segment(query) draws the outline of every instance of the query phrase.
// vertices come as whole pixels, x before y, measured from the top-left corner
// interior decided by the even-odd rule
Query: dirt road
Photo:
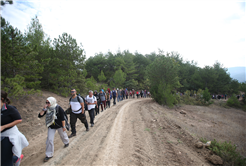
[[[47,131],[42,132],[33,138],[29,140],[29,146],[23,150],[24,156],[21,166],[32,165],[158,165],[181,166],[189,165],[190,166],[195,166],[210,165],[203,156],[201,150],[199,153],[194,146],[195,139],[180,126],[174,123],[167,115],[162,107],[150,99],[131,99],[122,101],[96,116],[95,121],[95,126],[91,128],[89,132],[86,132],[83,125],[79,120],[77,123],[77,136],[70,139],[70,146],[67,148],[63,148],[63,144],[56,132],[55,138],[55,150],[54,157],[46,163],[42,163],[45,156],[45,143],[47,135]],[[88,123],[89,121],[88,111],[86,112]]]

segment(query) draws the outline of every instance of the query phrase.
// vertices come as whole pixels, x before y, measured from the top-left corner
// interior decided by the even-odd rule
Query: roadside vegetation
[[[221,142],[215,140],[215,138],[212,142],[211,140],[211,144],[208,148],[214,153],[222,158],[225,163],[224,165],[230,165],[241,166],[245,166],[246,164],[246,158],[243,158],[236,150],[237,148],[238,147],[230,142]],[[205,138],[199,138],[201,139],[199,140],[205,144],[209,141]]]

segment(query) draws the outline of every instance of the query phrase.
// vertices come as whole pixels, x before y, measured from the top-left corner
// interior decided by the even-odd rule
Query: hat
[[[119,90],[119,88],[116,89]]]

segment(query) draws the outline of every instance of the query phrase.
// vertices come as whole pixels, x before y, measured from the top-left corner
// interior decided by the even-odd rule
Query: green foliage
[[[113,81],[111,81],[110,86],[113,87],[122,87],[123,86],[126,79],[126,74],[119,68],[115,73],[113,77]]]
[[[2,75],[1,80],[2,84],[1,85],[2,89],[6,89],[11,95],[16,97],[20,95],[24,95],[23,88],[30,88],[30,89],[39,87],[40,81],[40,74],[43,70],[42,66],[38,62],[35,58],[36,52],[32,49],[25,43],[24,37],[21,33],[17,28],[14,29],[8,22],[2,27],[1,36],[1,71]],[[19,82],[19,85],[15,84]],[[13,82],[16,81],[16,83]]]
[[[97,89],[96,82],[96,81],[92,75],[91,78],[87,78],[86,81],[86,86],[88,90],[93,90]]]
[[[235,94],[234,94],[228,99],[226,104],[231,107],[238,107],[236,108],[240,107],[240,103]]]
[[[173,58],[172,58],[168,56],[169,55],[165,56],[160,51],[160,56],[153,61],[147,68],[147,75],[150,82],[150,91],[152,95],[153,98],[160,104],[164,104],[170,106],[171,108],[175,102],[176,104],[176,98],[174,94],[175,94],[176,89],[180,88],[181,86],[179,82],[178,75],[178,65]]]
[[[209,141],[205,138],[201,137],[200,140],[202,143],[207,143]]]
[[[106,78],[103,71],[102,70],[100,75],[98,75],[98,78],[99,82],[103,82],[107,79]]]
[[[222,158],[224,162],[225,162],[232,165],[242,166],[246,165],[246,158],[243,158],[236,150],[236,145],[232,145],[231,142],[219,142],[214,139],[215,140],[211,141],[211,144],[209,149],[213,151],[216,154]]]
[[[209,101],[211,98],[211,96],[208,89],[209,88],[205,88],[205,89],[202,94],[202,98],[204,101],[205,102],[209,102]]]
[[[246,104],[246,98],[245,100],[246,96],[245,98],[246,92],[246,82],[244,82],[240,84],[239,90],[244,93],[243,101],[245,105]],[[246,107],[246,106],[245,106],[245,107]]]

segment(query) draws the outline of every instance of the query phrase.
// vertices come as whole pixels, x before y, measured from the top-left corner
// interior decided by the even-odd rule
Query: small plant
[[[209,141],[205,138],[201,137],[200,140],[201,142],[206,143]]]
[[[171,144],[173,142],[171,141],[166,141]]]
[[[211,98],[208,88],[205,88],[205,89],[202,94],[202,98],[206,104],[207,101],[208,102],[208,104]]]
[[[240,103],[235,94],[233,95],[228,99],[226,104],[231,107],[240,107]]]
[[[150,129],[149,128],[145,128],[145,131],[150,131]]]
[[[178,139],[178,142],[181,143],[183,142]]]

